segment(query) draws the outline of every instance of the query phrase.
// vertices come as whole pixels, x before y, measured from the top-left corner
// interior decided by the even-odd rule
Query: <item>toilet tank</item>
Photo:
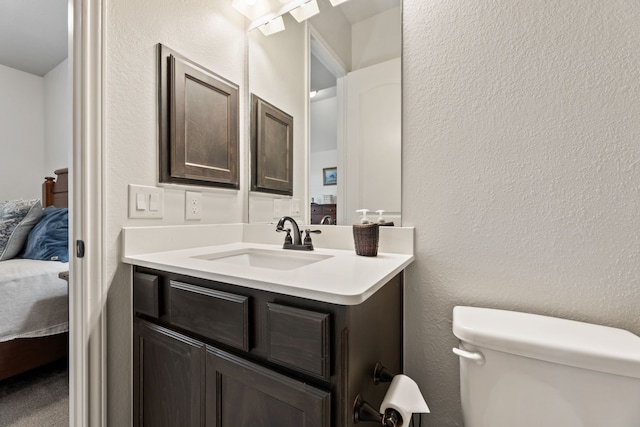
[[[465,427],[640,427],[640,337],[625,330],[545,316],[502,310],[458,306],[453,309],[453,333],[460,341],[460,348],[453,351],[460,355],[460,390]]]

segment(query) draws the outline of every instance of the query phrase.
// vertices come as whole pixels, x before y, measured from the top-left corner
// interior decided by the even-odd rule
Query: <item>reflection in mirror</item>
[[[249,33],[249,84],[251,92],[263,91],[262,97],[269,102],[276,103],[270,96],[282,96],[287,93],[301,116],[291,112],[296,122],[294,150],[294,183],[304,182],[304,188],[294,192],[292,198],[267,197],[254,194],[249,195],[249,217],[251,222],[270,222],[282,215],[291,215],[303,223],[318,223],[328,215],[344,226],[359,221],[355,209],[384,210],[385,219],[400,226],[401,100],[401,7],[400,0],[351,0],[333,8],[329,0],[318,0],[320,13],[300,24],[285,15],[285,31],[266,37],[256,30]],[[326,181],[325,173],[333,167],[336,171],[335,180]],[[292,69],[301,69],[301,76],[293,76]]]

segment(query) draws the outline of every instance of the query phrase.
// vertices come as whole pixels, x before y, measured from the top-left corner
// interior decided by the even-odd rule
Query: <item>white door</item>
[[[400,216],[401,202],[401,67],[400,57],[352,72],[347,75],[347,140],[345,145],[347,152],[347,162],[345,170],[341,173],[346,185],[346,194],[344,200],[346,210],[347,224],[357,223],[359,217],[354,210],[365,208],[371,210],[370,219],[375,219],[375,210],[385,210],[385,219],[388,221]]]

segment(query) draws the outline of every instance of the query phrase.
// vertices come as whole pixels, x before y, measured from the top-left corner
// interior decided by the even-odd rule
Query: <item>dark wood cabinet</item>
[[[134,425],[152,427],[191,427],[202,426],[204,419],[203,406],[205,347],[203,343],[157,325],[138,319],[134,319],[134,371],[136,375],[134,383]]]
[[[281,427],[353,427],[353,402],[358,394],[375,407],[380,405],[388,386],[373,383],[373,369],[379,361],[391,372],[402,372],[402,276],[398,275],[360,305],[346,306],[311,300],[135,266],[134,279],[134,426]]]
[[[206,427],[330,427],[330,392],[293,379],[267,368],[213,347],[208,347],[206,366]]]
[[[336,204],[321,204],[311,203],[310,209],[311,215],[311,224],[320,224],[323,217],[328,216],[332,218],[334,224],[336,224]]]

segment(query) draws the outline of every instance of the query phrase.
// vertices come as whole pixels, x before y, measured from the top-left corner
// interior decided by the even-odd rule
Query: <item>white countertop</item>
[[[282,249],[282,244],[264,243],[263,232],[254,225],[235,224],[227,227],[220,225],[196,229],[192,226],[154,227],[124,227],[123,232],[123,262],[135,265],[262,290],[342,305],[355,305],[363,302],[413,261],[413,229],[395,232],[385,230],[386,240],[393,240],[393,233],[405,243],[396,240],[386,246],[393,248],[405,246],[407,250],[397,251],[402,253],[387,253],[379,251],[376,257],[357,256],[354,250],[326,248],[326,246],[345,247],[350,237],[341,235],[351,231],[351,227],[342,227],[342,231],[333,225],[329,234],[333,234],[334,245],[327,239],[322,248],[316,243],[316,249],[310,254],[327,256],[327,258],[301,267],[285,270],[238,265],[195,257],[248,248],[275,251],[284,255],[304,256],[304,252]],[[188,234],[195,232],[201,237],[204,231],[209,232],[209,240],[216,240],[214,245],[205,246],[201,244],[204,239],[193,239],[195,247],[188,247]],[[149,243],[150,239],[164,242],[156,248],[167,249],[167,239],[173,240],[177,249],[154,251]],[[269,226],[266,240],[272,240],[273,226]],[[282,239],[282,235],[277,235],[278,240]],[[322,240],[314,237],[314,242]]]

